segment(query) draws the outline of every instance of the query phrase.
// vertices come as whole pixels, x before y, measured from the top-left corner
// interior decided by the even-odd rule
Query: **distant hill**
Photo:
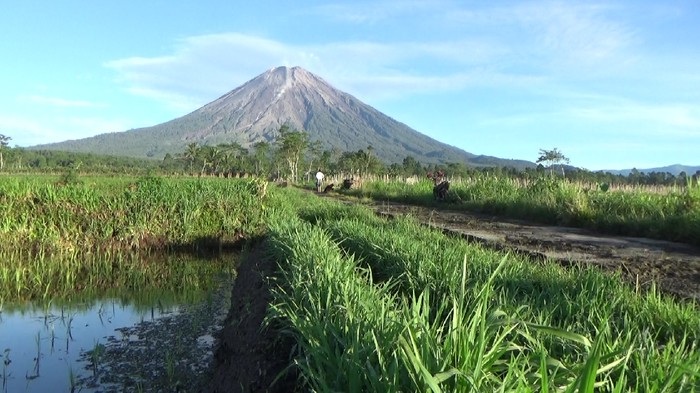
[[[88,138],[34,146],[29,149],[45,149],[161,159],[168,153],[175,154],[182,153],[188,144],[213,145],[236,142],[247,148],[260,141],[273,142],[281,125],[287,124],[294,129],[307,131],[312,141],[319,140],[326,150],[336,148],[342,151],[355,151],[372,146],[378,157],[388,163],[400,162],[409,155],[424,163],[462,162],[474,166],[510,166],[519,168],[534,167],[534,163],[523,160],[510,160],[487,156],[478,156],[433,139],[382,113],[352,96],[336,89],[319,77],[299,67],[279,67],[267,71],[192,113],[158,125],[121,132],[103,134]]]
[[[685,172],[689,176],[694,174],[698,171],[700,171],[700,166],[692,166],[677,164],[668,166],[653,168],[647,168],[643,169],[637,168],[638,171],[646,174],[654,172],[667,173],[667,172],[672,174],[677,177],[681,172]],[[606,170],[598,171],[604,173],[608,172],[617,175],[621,175],[626,176],[630,174],[633,169],[626,169],[622,170]]]

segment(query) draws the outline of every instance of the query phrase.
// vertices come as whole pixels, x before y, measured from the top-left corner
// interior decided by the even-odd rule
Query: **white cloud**
[[[267,39],[234,33],[190,37],[180,41],[171,55],[151,58],[141,57],[134,57],[110,61],[104,65],[118,72],[118,80],[124,84],[130,93],[155,99],[177,109],[194,109],[193,105],[203,104],[233,88],[265,69],[278,65],[286,58],[298,59],[297,50]]]
[[[101,133],[123,131],[128,129],[124,121],[89,117],[77,117],[71,116],[65,117],[43,118],[39,120],[17,116],[0,114],[0,129],[4,131],[3,134],[12,138],[10,145],[27,146],[65,141],[68,134],[70,139],[80,139],[96,135]]]
[[[519,3],[503,6],[465,6],[455,2],[405,1],[381,1],[349,5],[332,4],[311,8],[312,17],[336,17],[338,23],[365,23],[385,19],[399,20],[402,16],[434,28],[437,33],[424,38],[414,31],[403,41],[333,41],[324,43],[290,44],[274,39],[239,33],[207,34],[180,39],[169,55],[154,57],[134,57],[115,60],[104,64],[118,73],[118,78],[131,93],[152,98],[181,111],[195,109],[234,88],[267,69],[281,65],[298,65],[318,74],[336,86],[366,100],[409,95],[429,91],[460,90],[474,85],[503,87],[502,83],[513,83],[511,87],[534,86],[546,79],[558,78],[566,80],[619,72],[620,67],[627,67],[637,60],[632,50],[635,32],[615,17],[616,8],[588,3],[551,2]]]
[[[464,40],[449,42],[404,42],[396,43],[360,42],[341,42],[326,44],[292,45],[269,39],[236,33],[223,33],[190,37],[182,40],[170,55],[152,58],[134,57],[111,61],[105,65],[116,71],[119,79],[132,94],[148,97],[180,110],[193,110],[245,82],[267,69],[280,65],[301,66],[317,74],[339,88],[366,100],[400,96],[409,94],[460,89],[476,84],[481,85],[506,83],[511,86],[526,85],[539,82],[537,77],[504,73],[487,66],[499,56],[499,49],[475,40]],[[443,70],[412,69],[411,65],[426,61],[445,65]]]

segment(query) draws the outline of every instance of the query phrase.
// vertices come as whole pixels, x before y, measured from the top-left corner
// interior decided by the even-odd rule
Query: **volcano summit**
[[[461,162],[473,165],[502,165],[521,166],[526,161],[506,160],[493,157],[477,156],[431,138],[384,114],[354,97],[335,88],[321,78],[299,67],[278,67],[269,70],[195,111],[179,118],[158,125],[121,132],[102,134],[93,137],[37,146],[31,148],[139,157],[163,158],[167,153],[174,154],[182,153],[188,144],[211,145],[236,142],[247,148],[260,141],[273,142],[277,136],[277,132],[282,125],[307,132],[311,141],[320,141],[324,149],[338,149],[342,151],[355,151],[372,146],[378,158],[386,162],[401,162],[406,156],[412,156],[422,163]]]

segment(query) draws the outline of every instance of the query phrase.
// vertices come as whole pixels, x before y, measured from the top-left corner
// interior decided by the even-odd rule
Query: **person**
[[[322,188],[323,180],[325,176],[321,170],[320,168],[319,168],[316,174],[316,184],[317,192],[321,192],[322,190]]]

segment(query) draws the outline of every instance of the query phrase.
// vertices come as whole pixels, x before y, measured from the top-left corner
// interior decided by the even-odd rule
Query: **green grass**
[[[121,249],[159,249],[211,243],[226,244],[234,242],[242,236],[253,234],[264,228],[263,211],[266,183],[256,179],[239,180],[223,179],[173,179],[145,177],[126,182],[122,179],[104,178],[89,179],[82,183],[64,186],[51,182],[19,177],[2,177],[0,181],[0,241],[6,249],[31,250],[38,253],[56,253],[98,251]]]
[[[209,269],[187,263],[169,264],[152,254],[156,252],[221,250],[225,247],[237,246],[241,239],[259,234],[264,229],[266,182],[256,179],[237,180],[223,179],[161,178],[152,177],[132,178],[97,177],[84,179],[78,184],[60,185],[54,177],[3,176],[0,181],[0,304],[23,300],[47,299],[69,296],[73,293],[113,288],[188,287],[196,286]]]
[[[192,248],[217,245],[243,237],[264,234],[268,253],[279,262],[279,270],[269,280],[275,296],[267,320],[297,342],[290,366],[297,370],[303,389],[322,391],[589,392],[633,392],[700,391],[700,314],[697,304],[678,302],[653,290],[641,293],[625,285],[619,277],[583,267],[563,268],[555,264],[490,250],[424,227],[410,218],[384,220],[363,207],[346,205],[297,190],[270,187],[258,180],[152,178],[93,180],[69,186],[18,178],[3,178],[0,185],[0,239],[6,246],[0,267],[1,303],[15,299],[40,298],[48,294],[84,290],[123,281],[124,285],[152,285],[179,286],[197,273],[178,264],[132,262],[131,250],[159,250],[185,245]],[[613,198],[592,204],[584,192],[573,192],[567,184],[550,183],[554,190],[528,206],[568,206],[568,212],[585,211],[592,217]],[[525,192],[511,184],[495,180],[483,189],[459,189],[495,209],[512,209]],[[639,198],[617,210],[623,217],[655,214],[653,209],[643,209]],[[429,184],[418,184],[419,191],[402,197],[426,201]],[[627,196],[609,206],[628,203]],[[382,195],[395,192],[390,183]],[[668,206],[676,206],[675,196],[669,198]],[[651,197],[647,205],[660,203]],[[571,213],[558,213],[557,220]]]
[[[700,186],[689,185],[683,188],[670,188],[664,192],[652,192],[645,189],[602,191],[596,186],[573,183],[565,179],[546,176],[525,182],[517,179],[482,175],[471,179],[460,179],[452,181],[447,202],[435,202],[432,193],[432,182],[426,179],[412,185],[398,181],[375,181],[363,183],[361,188],[348,191],[352,195],[371,198],[381,201],[393,201],[430,206],[439,206],[533,220],[544,223],[588,228],[617,235],[640,236],[700,245]]]
[[[488,250],[425,228],[410,219],[386,221],[361,208],[313,201],[302,204],[290,194],[288,204],[299,206],[299,219],[282,215],[271,223],[270,242],[273,255],[281,261],[274,315],[298,341],[299,353],[295,360],[305,384],[312,390],[333,391],[692,391],[700,387],[699,314],[696,304],[678,303],[654,291],[642,295],[622,284],[620,277],[606,275],[594,269],[562,267]]]

